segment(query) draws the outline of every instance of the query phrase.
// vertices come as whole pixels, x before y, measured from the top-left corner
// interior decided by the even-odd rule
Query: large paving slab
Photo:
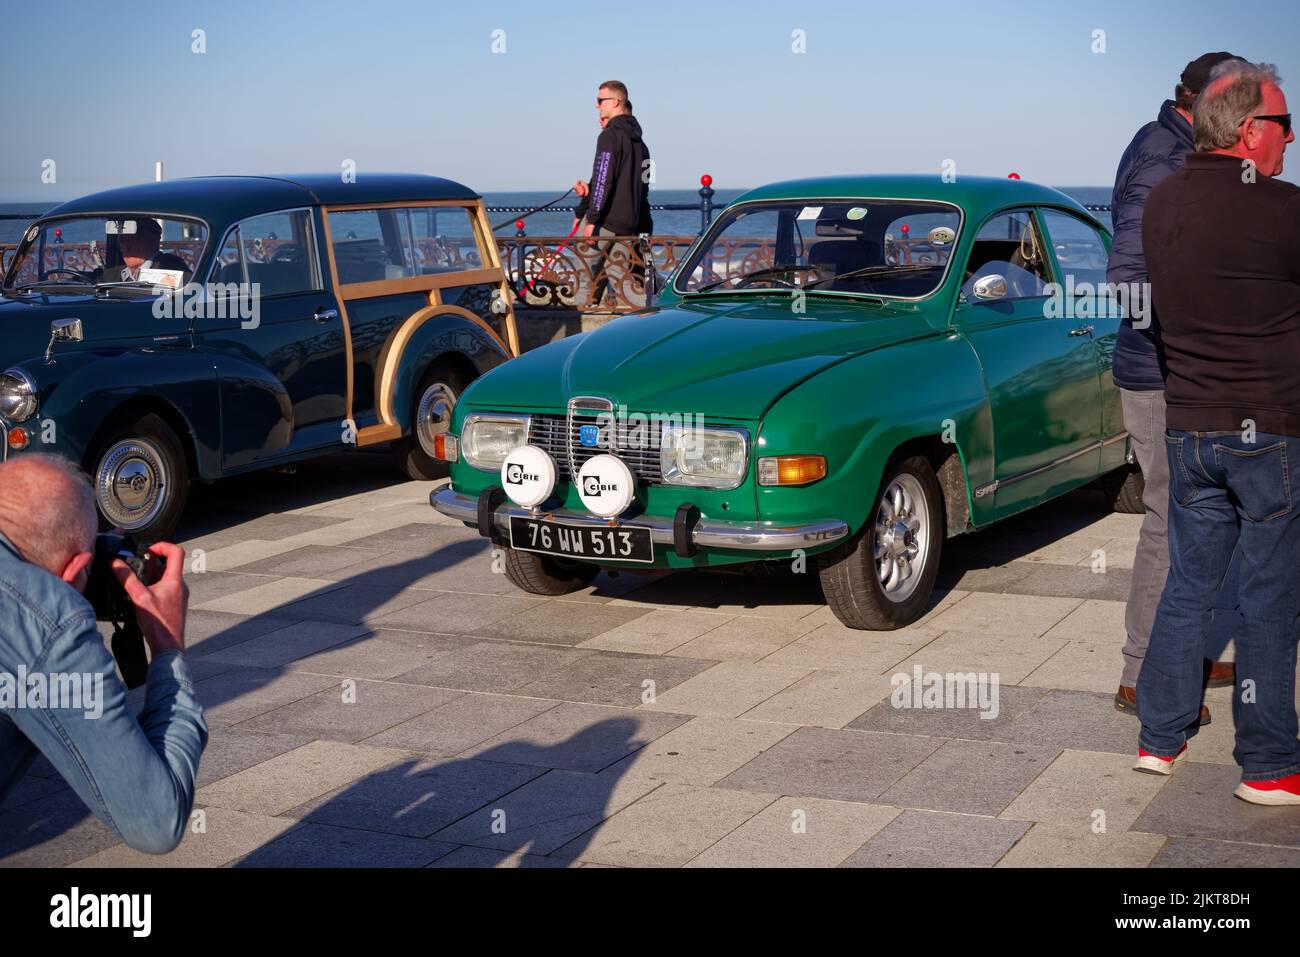
[[[196,812],[177,850],[162,856],[138,855],[90,813],[48,760],[39,756],[0,806],[0,866],[339,866],[484,867],[957,866],[1300,867],[1300,814],[1236,800],[1230,688],[1206,693],[1214,719],[1192,742],[1191,760],[1167,780],[1131,771],[1139,724],[1111,705],[1122,665],[1125,606],[1141,516],[1110,513],[1099,493],[1085,489],[991,528],[948,541],[936,595],[920,621],[891,633],[844,628],[825,604],[815,575],[601,574],[590,586],[556,599],[525,595],[506,579],[486,540],[427,506],[434,483],[405,482],[379,449],[198,487],[179,538],[191,554],[190,662],[211,735],[199,768]],[[964,682],[970,674],[982,696],[963,702],[910,693],[927,681]]]

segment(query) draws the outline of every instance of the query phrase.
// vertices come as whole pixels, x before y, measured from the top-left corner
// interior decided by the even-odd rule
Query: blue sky
[[[1207,0],[1065,3],[1015,0],[900,2],[680,2],[448,3],[437,0],[274,0],[130,5],[44,0],[10,5],[0,42],[0,83],[6,116],[0,143],[0,201],[63,199],[105,187],[151,179],[154,160],[165,160],[167,176],[338,169],[349,158],[359,169],[431,172],[465,182],[480,190],[562,190],[588,172],[596,127],[593,99],[600,80],[624,79],[656,162],[659,188],[691,188],[706,171],[719,187],[742,187],[797,176],[855,172],[939,170],[952,159],[959,174],[1020,175],[1055,185],[1109,185],[1119,155],[1137,127],[1154,116],[1188,59],[1218,48],[1277,64],[1285,81],[1300,78],[1300,5],[1293,0],[1233,6]],[[57,183],[40,182],[44,159],[56,160]],[[1106,53],[1092,53],[1093,30],[1105,30]],[[191,51],[195,29],[206,31],[206,54]],[[791,52],[794,30],[805,31],[806,53]],[[494,30],[505,30],[505,54],[492,53]],[[1300,176],[1300,153],[1293,152],[1285,179]]]

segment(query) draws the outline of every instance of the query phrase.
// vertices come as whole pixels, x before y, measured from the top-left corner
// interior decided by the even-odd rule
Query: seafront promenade
[[[1141,516],[1110,513],[1099,492],[1084,489],[986,531],[950,541],[934,607],[916,626],[889,633],[852,632],[834,621],[812,576],[757,578],[715,575],[601,576],[592,588],[555,600],[523,595],[496,572],[487,542],[428,507],[432,483],[401,482],[382,453],[362,453],[234,479],[198,491],[180,536],[191,555],[190,662],[211,730],[191,827],[177,851],[155,859],[130,851],[90,814],[43,760],[0,808],[0,865],[295,866],[1128,866],[1300,866],[1300,821],[1290,809],[1253,807],[1233,798],[1231,688],[1207,693],[1214,720],[1192,743],[1190,761],[1169,779],[1132,772],[1137,721],[1112,709],[1131,563]],[[896,707],[894,682],[959,672],[997,678],[996,708]]]

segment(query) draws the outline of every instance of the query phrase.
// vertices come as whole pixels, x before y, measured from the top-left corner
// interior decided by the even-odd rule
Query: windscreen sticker
[[[822,211],[822,207],[810,207],[804,207],[798,217],[799,220],[815,220],[819,218]]]
[[[850,220],[859,220],[865,217],[869,211],[864,207],[853,207],[847,211],[846,217]]]

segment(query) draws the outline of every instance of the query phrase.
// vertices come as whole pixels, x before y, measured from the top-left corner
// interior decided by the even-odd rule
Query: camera
[[[92,606],[97,620],[111,622],[115,628],[111,649],[128,689],[143,684],[147,676],[148,663],[145,654],[144,639],[135,616],[135,605],[115,577],[112,568],[113,559],[122,559],[145,586],[149,586],[160,580],[164,569],[163,561],[127,534],[111,532],[97,535],[87,584],[84,594]]]

